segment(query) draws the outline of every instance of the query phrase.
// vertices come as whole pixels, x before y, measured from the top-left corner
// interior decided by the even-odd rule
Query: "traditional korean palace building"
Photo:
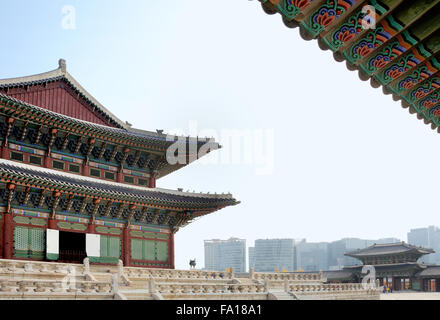
[[[405,290],[409,289],[423,291],[440,291],[440,266],[428,265],[417,262],[424,255],[434,253],[434,251],[426,248],[418,247],[403,242],[399,243],[383,244],[378,244],[362,249],[346,253],[345,255],[358,259],[362,262],[362,265],[348,266],[339,271],[330,271],[325,273],[329,282],[361,282],[365,275],[362,269],[366,266],[373,266],[375,270],[375,275],[381,286],[388,286],[394,290]]]
[[[385,94],[392,94],[395,101],[401,101],[403,107],[408,108],[410,113],[415,114],[433,129],[440,131],[440,0],[304,0],[260,0],[264,11],[269,14],[280,14],[285,25],[290,28],[298,28],[302,38],[306,40],[316,39],[321,49],[332,51],[336,61],[340,62],[345,61],[349,70],[357,70],[362,81],[369,80],[374,88],[382,87]],[[285,52],[281,55],[295,56],[294,52]]]
[[[207,139],[171,136],[165,135],[162,131],[152,132],[135,129],[115,116],[88,93],[66,70],[65,60],[60,60],[58,69],[46,73],[20,78],[0,80],[0,256],[4,259],[44,260],[70,262],[81,262],[87,255],[92,263],[114,264],[121,258],[125,266],[139,266],[165,268],[174,268],[174,235],[179,229],[195,219],[223,208],[238,203],[231,194],[205,194],[161,189],[156,187],[157,180],[197,159],[202,149],[210,143],[208,151],[220,148],[218,144]],[[182,157],[189,161],[172,163],[167,160],[167,150],[176,144],[187,151]]]

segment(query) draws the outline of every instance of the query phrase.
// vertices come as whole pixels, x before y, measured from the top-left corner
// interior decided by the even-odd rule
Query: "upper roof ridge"
[[[10,87],[22,85],[30,85],[39,82],[58,80],[63,79],[65,80],[88,100],[98,109],[109,117],[114,122],[121,128],[126,129],[130,128],[130,125],[120,119],[98,101],[85,89],[75,79],[67,70],[67,64],[65,59],[59,59],[58,64],[58,68],[54,70],[38,74],[27,76],[3,79],[0,79],[0,87]]]

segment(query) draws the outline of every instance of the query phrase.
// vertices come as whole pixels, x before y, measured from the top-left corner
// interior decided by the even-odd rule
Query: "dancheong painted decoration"
[[[290,28],[299,27],[301,37],[306,40],[316,39],[321,49],[333,51],[335,60],[341,62],[345,60],[349,70],[358,70],[360,78],[365,81],[369,80],[374,88],[382,86],[385,94],[392,94],[395,101],[401,100],[403,107],[414,113],[434,130],[440,131],[440,0],[376,0],[259,0],[267,14],[281,14],[284,24]]]
[[[65,60],[60,60],[58,69],[49,72],[26,77],[0,80],[0,255],[5,259],[44,260],[81,263],[86,256],[92,263],[115,264],[121,259],[126,266],[139,266],[165,268],[174,268],[174,235],[179,229],[195,219],[228,206],[238,204],[231,194],[206,194],[156,188],[156,180],[188,164],[207,152],[220,148],[219,144],[210,139],[170,136],[159,130],[152,132],[132,128],[129,124],[120,120],[89,94],[66,70]],[[166,152],[176,146],[179,151],[184,149],[183,161],[170,162]]]

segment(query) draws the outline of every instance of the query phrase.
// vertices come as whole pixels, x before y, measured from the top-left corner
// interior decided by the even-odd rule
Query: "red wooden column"
[[[95,234],[96,232],[96,227],[94,217],[93,217],[91,221],[88,225],[87,233],[88,232],[90,234]]]
[[[123,262],[124,266],[129,266],[130,264],[130,231],[129,224],[127,224],[125,228],[123,230]]]
[[[3,259],[13,259],[13,239],[14,235],[13,224],[13,215],[10,211],[10,203],[12,199],[13,194],[16,187],[14,184],[8,184],[7,187],[9,189],[8,204],[3,216],[4,217],[3,228]]]
[[[0,213],[1,217],[0,224],[0,228],[1,232],[0,237],[0,258],[3,258],[3,253],[4,239],[4,218],[5,220],[4,216],[6,216],[2,213]]]
[[[5,212],[4,216],[4,220],[3,241],[3,258],[6,259],[12,259],[13,255],[13,224],[12,213],[8,212]]]
[[[170,265],[171,269],[175,269],[175,259],[174,254],[175,256],[174,249],[174,230],[171,230],[171,232],[169,240],[169,249]]]
[[[6,142],[1,148],[1,157],[4,159],[10,159],[9,150],[8,145],[7,147],[8,143]]]
[[[150,175],[148,186],[150,188],[156,188],[156,180],[157,174],[156,172],[152,172]]]
[[[48,223],[48,227],[49,229],[53,229],[56,230],[57,228],[56,220],[55,217],[51,218],[53,217],[49,217]]]

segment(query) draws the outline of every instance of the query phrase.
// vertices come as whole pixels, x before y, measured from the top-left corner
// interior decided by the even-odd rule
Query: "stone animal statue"
[[[196,265],[196,259],[192,259],[194,260],[190,260],[189,264],[191,269],[195,269]]]

